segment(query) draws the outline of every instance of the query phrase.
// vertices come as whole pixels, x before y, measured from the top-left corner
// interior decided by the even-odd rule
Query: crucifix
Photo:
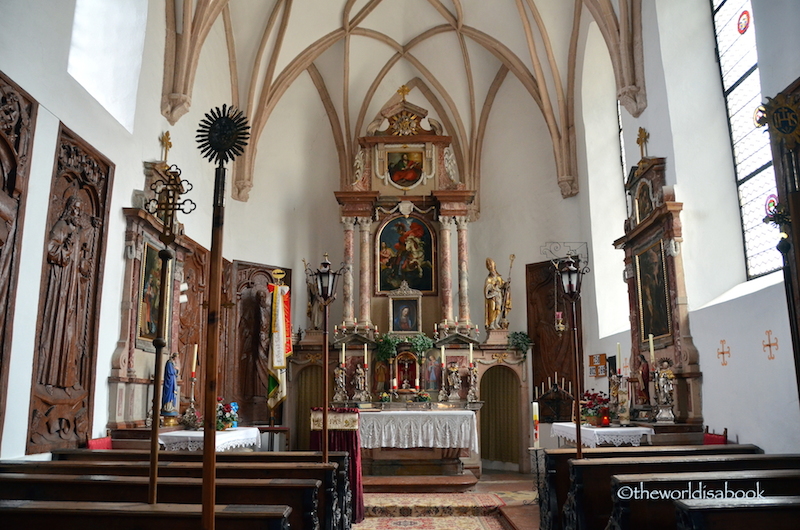
[[[406,95],[411,91],[407,86],[403,85],[397,90],[397,93],[401,95],[403,99],[403,101],[405,101]]]
[[[724,367],[728,364],[725,356],[727,355],[729,358],[731,354],[729,346],[726,350],[725,344],[726,346],[726,342],[723,338],[721,341],[720,339],[721,348],[717,352],[717,356],[723,358],[721,363]]]
[[[162,147],[163,151],[163,155],[162,160],[166,166],[168,157],[168,153],[172,146],[171,138],[168,130],[159,137],[159,141]]]

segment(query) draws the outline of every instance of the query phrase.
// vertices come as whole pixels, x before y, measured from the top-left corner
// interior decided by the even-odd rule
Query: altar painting
[[[659,239],[657,242],[635,256],[636,278],[637,282],[641,341],[645,342],[651,333],[655,338],[671,335],[670,303],[664,252],[663,240]]]
[[[145,243],[142,253],[139,305],[138,338],[150,341],[154,340],[157,336],[158,313],[159,309],[161,273],[162,262],[159,256],[159,250],[150,243]]]
[[[420,291],[424,294],[435,294],[435,248],[432,230],[423,219],[413,216],[398,216],[388,220],[379,231],[376,239],[377,249],[377,280],[378,292],[382,294],[399,288],[404,280],[409,287]]]
[[[389,178],[392,184],[402,189],[406,189],[414,187],[423,177],[423,170],[424,152],[420,148],[420,150],[387,151],[387,167]]]

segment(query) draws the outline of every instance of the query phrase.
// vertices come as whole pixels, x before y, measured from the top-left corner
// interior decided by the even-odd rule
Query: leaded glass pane
[[[718,49],[723,80],[724,89],[727,90],[754,65],[757,64],[757,53],[755,41],[755,33],[752,23],[752,10],[749,0],[743,0],[735,1],[731,0],[723,5],[714,18],[717,31]],[[742,15],[746,10],[751,24],[744,33],[740,33],[740,23],[742,19]]]
[[[767,203],[770,197],[777,194],[773,169],[771,166],[739,186],[739,191],[744,231],[745,248],[748,258],[748,276],[753,277],[773,271],[782,266],[782,255],[775,249],[780,237],[778,227],[763,222],[763,218],[767,215]]]

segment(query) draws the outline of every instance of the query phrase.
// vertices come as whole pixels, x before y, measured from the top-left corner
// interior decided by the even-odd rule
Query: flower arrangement
[[[604,414],[608,414],[609,397],[603,392],[594,392],[594,388],[589,391],[585,391],[581,400],[581,411],[583,416],[600,416]]]
[[[431,401],[431,397],[429,393],[428,392],[423,390],[418,393],[416,397],[416,400],[420,402],[429,402]]]
[[[391,396],[386,392],[382,392],[380,395],[380,401],[383,402],[390,402],[391,398]]]
[[[238,411],[238,404],[234,402],[229,404],[224,403],[223,397],[217,397],[216,424],[216,430],[223,430],[232,426],[235,427],[239,420]]]

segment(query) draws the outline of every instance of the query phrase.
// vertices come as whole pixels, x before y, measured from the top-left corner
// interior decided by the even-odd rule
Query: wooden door
[[[559,385],[564,377],[566,391],[571,381],[574,394],[576,367],[572,323],[572,306],[562,298],[560,286],[555,281],[554,267],[550,261],[526,265],[527,331],[532,340],[533,387],[538,389],[541,397],[543,385],[548,390],[548,377],[553,384],[557,373]],[[541,422],[570,421],[569,407],[561,407],[553,410],[552,414],[540,409]],[[567,330],[560,334],[555,330],[555,315],[557,311],[562,313]],[[580,303],[576,305],[577,317],[578,341],[582,340],[581,332]]]

